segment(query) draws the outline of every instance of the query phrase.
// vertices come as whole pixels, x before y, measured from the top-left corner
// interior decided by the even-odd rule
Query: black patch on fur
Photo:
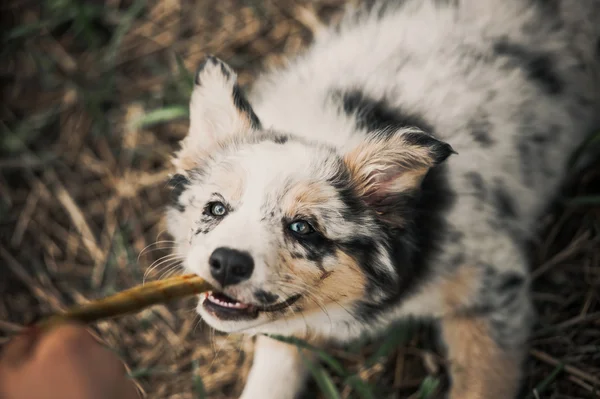
[[[558,19],[560,16],[560,0],[529,0],[532,4],[538,7],[542,14],[541,18],[536,22],[540,23],[547,23],[551,22],[556,29],[560,28],[562,25]]]
[[[497,289],[499,294],[503,296],[508,294],[513,293],[517,290],[521,289],[521,288],[526,282],[525,278],[522,275],[514,273],[508,273],[508,274],[501,276],[497,284]]]
[[[600,58],[600,37],[599,37],[596,42],[596,57],[599,58]]]
[[[464,233],[460,231],[453,228],[451,229],[449,228],[446,235],[448,240],[448,242],[455,244],[459,243],[463,238],[464,237]]]
[[[532,116],[525,115],[522,122],[522,132],[521,136],[516,138],[516,149],[520,159],[522,175],[522,182],[527,185],[533,186],[539,181],[540,173],[546,177],[552,177],[557,171],[557,167],[548,156],[547,148],[548,144],[558,139],[562,131],[560,126],[552,125],[545,127],[539,126],[544,122],[535,120]]]
[[[181,174],[176,174],[169,180],[168,184],[171,189],[170,195],[170,199],[172,206],[180,212],[185,212],[185,207],[178,201],[181,195],[187,188],[190,184],[190,180],[185,176]]]
[[[220,222],[224,218],[218,218],[204,212],[197,222],[198,227],[195,231],[195,235],[202,234],[206,234],[214,229]]]
[[[473,192],[476,199],[483,202],[486,198],[486,189],[484,181],[482,177],[479,173],[472,171],[465,174],[465,178],[469,183],[474,190]]]
[[[341,215],[344,220],[353,223],[358,223],[360,216],[368,209],[365,203],[358,197],[353,188],[351,182],[352,182],[350,174],[342,160],[339,160],[336,170],[337,173],[328,181],[336,190],[340,200],[344,203],[344,207],[341,211]]]
[[[497,211],[500,218],[509,218],[513,219],[518,216],[517,207],[513,200],[506,190],[503,184],[497,182],[493,190],[494,200],[495,206]]]
[[[222,74],[228,79],[230,79],[231,76],[230,71],[229,71],[224,63],[220,63],[220,66]]]
[[[508,66],[521,68],[525,71],[528,78],[535,82],[550,95],[557,95],[563,92],[564,88],[564,84],[554,67],[552,59],[550,55],[532,50],[518,44],[509,42],[504,38],[494,44],[494,51],[498,56],[507,57],[512,61]]]
[[[520,342],[514,337],[526,337],[525,331],[532,325],[532,320],[528,306],[526,293],[529,289],[528,280],[522,275],[515,272],[502,272],[487,264],[479,264],[483,271],[482,285],[479,293],[469,307],[462,309],[461,313],[467,314],[481,318],[487,322],[490,328],[490,333],[495,342],[502,348],[518,348],[526,343]],[[516,323],[515,320],[521,320],[523,323]]]
[[[466,259],[465,254],[461,253],[457,253],[459,254],[454,255],[450,261],[451,265],[456,267],[464,264]]]
[[[279,144],[284,144],[288,142],[289,138],[288,136],[284,135],[275,135],[272,140],[274,143]]]
[[[358,236],[346,241],[340,243],[341,250],[354,258],[368,277],[374,281],[378,281],[383,284],[378,287],[386,287],[392,282],[389,278],[388,273],[382,270],[376,263],[375,242],[372,237],[364,236]],[[372,290],[376,288],[372,281],[368,287],[367,285],[367,291]]]
[[[348,16],[347,19],[355,24],[359,24],[363,19],[375,14],[378,19],[382,19],[387,15],[400,7],[404,4],[404,1],[392,0],[365,0],[360,3],[360,7],[357,8],[352,15]],[[339,32],[341,27],[347,24],[338,24],[335,30]]]
[[[332,97],[335,101],[339,101],[344,112],[348,115],[356,117],[356,126],[360,129],[364,129],[368,131],[397,129],[405,127],[415,127],[420,129],[425,132],[432,133],[433,131],[432,127],[421,118],[416,115],[403,112],[390,106],[385,100],[378,100],[370,97],[358,90],[347,91],[333,90]]]
[[[333,100],[340,102],[343,112],[355,118],[357,128],[380,135],[392,135],[402,128],[412,127],[420,129],[423,133],[403,133],[404,140],[409,144],[428,148],[435,165],[439,164],[448,158],[451,154],[456,153],[449,144],[443,142],[433,137],[433,127],[427,123],[420,117],[414,114],[403,112],[396,108],[391,107],[385,100],[377,100],[370,97],[358,90],[347,91],[333,90],[332,95]]]
[[[490,135],[490,131],[492,127],[491,123],[485,118],[482,118],[477,120],[472,121],[469,126],[470,132],[471,135],[476,142],[483,147],[489,147],[494,144],[494,141]]]
[[[233,98],[235,107],[242,113],[246,114],[249,117],[251,126],[254,129],[260,129],[261,125],[259,120],[248,101],[242,92],[238,84],[236,83],[233,88]]]
[[[521,170],[522,180],[524,184],[528,185],[532,185],[534,180],[533,175],[533,171],[532,152],[530,147],[528,143],[523,140],[519,140],[517,144],[517,151],[519,155],[521,165]]]
[[[472,171],[465,174],[464,176],[468,183],[472,188],[472,194],[477,201],[475,206],[477,210],[481,211],[484,207],[487,200],[487,189],[484,181],[480,173]]]
[[[278,295],[264,291],[265,290],[258,290],[254,292],[254,296],[262,303],[267,305],[275,303],[279,297]]]
[[[297,259],[307,259],[307,260],[315,263],[319,269],[323,270],[323,261],[325,257],[331,256],[335,253],[336,243],[332,240],[319,233],[317,223],[313,220],[305,219],[318,230],[308,235],[297,235],[289,229],[289,224],[293,221],[283,217],[282,222],[282,226],[284,230],[284,239],[290,246],[299,245],[304,251],[304,253],[301,252],[291,251],[291,257]]]

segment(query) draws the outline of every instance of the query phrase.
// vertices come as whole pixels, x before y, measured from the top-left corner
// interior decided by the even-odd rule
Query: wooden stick
[[[48,329],[59,324],[71,321],[87,324],[104,319],[111,318],[140,311],[150,306],[193,295],[208,291],[213,288],[205,280],[195,275],[183,275],[163,280],[155,281],[129,289],[111,296],[84,304],[79,305],[65,312],[55,314],[37,324],[40,329]]]

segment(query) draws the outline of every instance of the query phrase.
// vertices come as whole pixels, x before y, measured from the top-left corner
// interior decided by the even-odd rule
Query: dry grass
[[[139,284],[145,274],[152,280],[170,273],[177,260],[168,257],[170,244],[164,230],[162,216],[167,195],[165,180],[169,170],[168,158],[186,131],[185,109],[189,92],[189,73],[206,53],[218,54],[240,72],[241,85],[249,85],[259,67],[282,64],[284,56],[298,53],[310,40],[315,27],[337,17],[345,0],[232,0],[192,2],[180,0],[147,1],[7,0],[0,5],[1,25],[3,29],[1,75],[2,82],[0,158],[0,341],[41,315]],[[597,164],[572,178],[563,198],[579,198],[574,202],[559,202],[540,222],[540,237],[531,250],[535,271],[534,297],[540,316],[532,342],[524,395],[543,398],[590,398],[600,390],[600,168]],[[151,398],[198,398],[205,391],[210,398],[229,398],[239,392],[251,361],[252,342],[245,338],[216,335],[199,322],[193,311],[193,301],[182,301],[166,306],[156,306],[136,315],[98,324],[95,331],[127,361],[132,375]],[[377,388],[375,397],[429,397],[425,391],[446,386],[444,362],[437,354],[427,327],[410,324],[398,328],[382,345],[366,342],[342,349],[331,349],[324,359],[326,376],[335,382],[342,397]],[[161,109],[138,124],[140,116]]]

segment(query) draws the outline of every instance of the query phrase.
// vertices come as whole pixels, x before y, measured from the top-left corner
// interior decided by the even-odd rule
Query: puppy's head
[[[401,274],[391,254],[390,231],[402,230],[409,223],[412,204],[421,182],[428,170],[448,157],[453,149],[421,132],[409,129],[361,134],[345,149],[338,149],[265,128],[237,86],[235,73],[220,60],[209,56],[198,72],[190,107],[190,130],[174,160],[177,171],[171,180],[173,203],[168,212],[168,224],[186,268],[212,283],[218,290],[201,296],[198,311],[208,324],[221,331],[274,332],[286,327],[316,329],[318,324],[352,319],[357,304],[381,301],[396,291]]]

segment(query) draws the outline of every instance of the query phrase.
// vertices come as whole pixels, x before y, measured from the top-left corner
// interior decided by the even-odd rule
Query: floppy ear
[[[190,103],[190,124],[188,136],[181,142],[181,148],[173,162],[178,169],[185,170],[192,168],[207,155],[216,144],[233,136],[243,134],[248,134],[260,128],[260,122],[238,86],[236,73],[224,62],[214,56],[208,55],[203,61],[196,72],[195,81]]]
[[[445,161],[454,151],[450,145],[434,138],[416,129],[402,129],[391,133],[389,132],[373,133],[345,154],[344,161],[350,173],[353,185],[359,196],[385,220],[396,225],[402,225],[405,221],[406,213],[411,211],[408,205],[419,190],[423,179],[431,168]]]

